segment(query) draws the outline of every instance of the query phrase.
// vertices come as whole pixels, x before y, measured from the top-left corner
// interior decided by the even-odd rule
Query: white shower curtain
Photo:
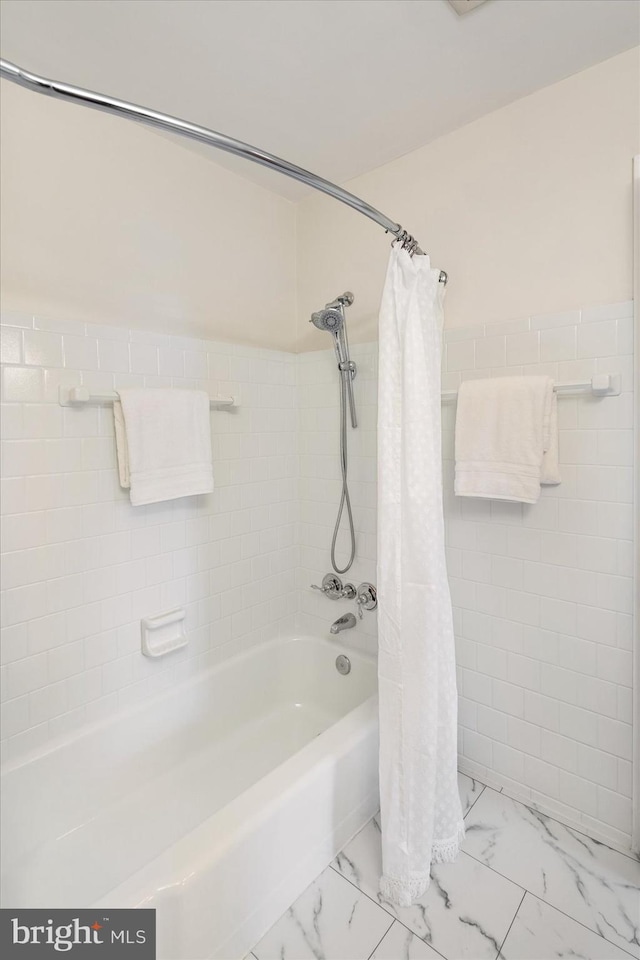
[[[427,256],[410,256],[401,248],[393,247],[382,299],[379,326],[378,492],[378,542],[380,761],[383,869],[380,887],[383,896],[400,905],[408,905],[421,896],[429,885],[431,863],[454,860],[465,832],[457,786],[457,700],[452,612],[445,564],[441,464],[441,351],[443,287]]]

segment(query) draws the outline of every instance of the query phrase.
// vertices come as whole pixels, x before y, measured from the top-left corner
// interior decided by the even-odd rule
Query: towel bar
[[[587,395],[594,397],[607,397],[621,395],[621,378],[619,374],[597,374],[588,381],[578,382],[555,383],[554,389],[560,396]],[[61,406],[72,407],[80,407],[88,405],[107,405],[114,402],[117,398],[117,394],[90,394],[86,387],[69,387],[59,386],[59,402]],[[210,407],[237,407],[234,396],[229,397],[210,397]],[[457,391],[442,391],[441,398],[443,403],[455,402],[457,398]]]
[[[117,394],[91,394],[87,387],[71,387],[59,386],[59,405],[67,407],[80,407],[88,405],[107,405],[112,403],[118,399]],[[226,397],[210,397],[210,405],[212,408],[219,407],[237,407],[234,396]]]
[[[561,396],[584,395],[595,397],[607,397],[621,395],[621,378],[619,374],[597,374],[588,381],[578,382],[555,383],[554,390]],[[454,402],[457,398],[457,391],[443,391],[440,397],[443,403]]]

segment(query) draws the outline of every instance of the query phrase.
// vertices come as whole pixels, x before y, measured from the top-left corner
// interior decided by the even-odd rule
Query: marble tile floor
[[[258,943],[246,960],[464,960],[554,960],[560,958],[595,960],[627,960],[640,957],[640,862],[631,855],[626,856],[462,774],[458,775],[467,833],[457,862],[433,867],[431,886],[420,901],[408,908],[397,907],[382,898],[377,888],[381,861],[379,824],[376,817],[368,823]]]

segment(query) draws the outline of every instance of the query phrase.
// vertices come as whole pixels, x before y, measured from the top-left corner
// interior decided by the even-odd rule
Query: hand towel
[[[123,488],[130,488],[131,504],[140,505],[211,492],[213,488],[209,397],[205,392],[179,389],[129,389],[119,391],[119,401],[114,402],[114,421],[120,483]]]
[[[534,503],[540,498],[540,483],[559,483],[558,462],[557,403],[551,378],[543,376],[524,376],[463,381],[458,392],[455,444],[455,495]]]
[[[541,468],[541,485],[558,485],[561,481],[559,466],[558,421],[557,404],[557,392],[552,388],[550,395],[548,426],[545,430],[544,449]]]

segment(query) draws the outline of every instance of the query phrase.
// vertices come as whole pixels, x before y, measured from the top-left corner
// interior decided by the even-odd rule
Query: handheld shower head
[[[356,375],[356,363],[350,360],[345,309],[354,302],[354,295],[347,290],[333,301],[326,303],[324,309],[311,314],[310,321],[320,330],[328,332],[332,335],[338,365],[340,409],[340,462],[342,478],[342,491],[331,546],[331,560],[334,570],[338,573],[346,572],[351,566],[355,557],[356,546],[355,531],[348,485],[347,466],[347,404],[349,405],[352,427],[357,428],[357,420],[354,397],[353,380]],[[345,507],[348,515],[351,548],[350,557],[344,568],[338,568],[336,557],[336,544]]]
[[[310,320],[318,329],[332,333],[337,336],[343,330],[345,322],[345,315],[344,310],[345,306],[351,306],[355,299],[353,293],[346,291],[331,302],[326,304],[324,309],[313,313]]]
[[[311,321],[318,329],[332,333],[336,336],[344,324],[344,315],[340,309],[332,306],[329,306],[322,310],[311,314]]]
[[[353,293],[346,291],[333,301],[326,304],[324,309],[311,314],[310,321],[320,330],[331,333],[333,337],[336,356],[343,383],[348,393],[352,425],[355,429],[357,425],[352,381],[356,374],[356,365],[350,358],[345,311],[345,307],[351,305],[355,299]]]

